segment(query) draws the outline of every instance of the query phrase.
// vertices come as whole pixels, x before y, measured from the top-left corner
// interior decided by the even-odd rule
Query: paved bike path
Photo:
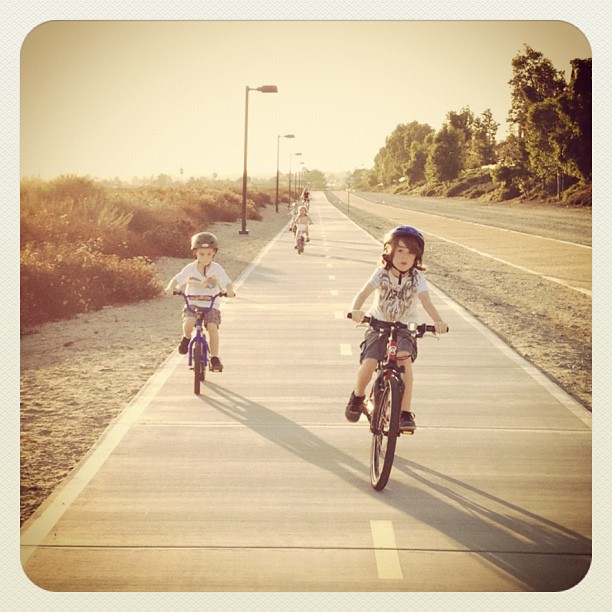
[[[369,487],[369,434],[366,423],[348,424],[342,412],[354,380],[362,331],[343,317],[353,297],[370,273],[381,249],[378,244],[317,193],[312,204],[312,239],[302,256],[294,251],[290,232],[282,232],[238,283],[238,298],[223,302],[222,349],[225,372],[208,375],[201,397],[192,394],[192,374],[175,351],[79,466],[22,528],[22,559],[27,577],[43,589],[65,591],[540,591],[568,589],[588,571],[591,548],[591,431],[589,414],[443,294],[432,288],[433,298],[453,331],[440,339],[422,339],[415,368],[414,409],[419,427],[415,436],[400,438],[389,484],[382,493]]]

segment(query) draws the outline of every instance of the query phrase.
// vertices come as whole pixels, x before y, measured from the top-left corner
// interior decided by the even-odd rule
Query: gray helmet
[[[203,247],[211,247],[218,251],[218,241],[215,235],[209,232],[201,232],[196,234],[191,237],[191,250]]]

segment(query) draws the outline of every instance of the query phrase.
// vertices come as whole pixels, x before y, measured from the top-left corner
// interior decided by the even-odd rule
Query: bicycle
[[[387,347],[385,357],[377,364],[376,375],[363,411],[369,422],[372,436],[370,456],[370,472],[371,486],[379,492],[387,485],[392,468],[397,440],[402,433],[400,429],[400,410],[404,389],[402,377],[404,366],[398,366],[396,357],[398,342],[398,329],[407,329],[414,338],[421,338],[428,332],[435,334],[435,326],[431,325],[411,323],[407,325],[399,322],[385,322],[366,316],[359,323],[366,323],[381,334],[388,334]],[[352,318],[351,313],[347,313],[347,318]],[[414,432],[404,432],[410,435]]]
[[[298,254],[302,254],[304,252],[306,239],[306,234],[304,230],[300,230],[298,236],[297,234],[296,242],[297,250]]]
[[[194,393],[199,396],[201,384],[205,379],[205,374],[208,362],[209,347],[203,325],[204,315],[213,308],[215,300],[220,297],[228,296],[226,292],[220,292],[212,296],[188,295],[183,292],[174,290],[173,295],[181,295],[185,302],[187,310],[194,315],[196,319],[195,328],[195,335],[190,339],[188,350],[188,366],[194,370]],[[210,301],[210,307],[200,307],[191,305],[188,299],[197,299],[201,301]]]

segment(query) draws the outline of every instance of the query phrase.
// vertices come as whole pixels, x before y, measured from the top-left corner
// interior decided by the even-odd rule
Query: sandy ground
[[[101,311],[84,314],[70,320],[48,323],[21,339],[21,429],[20,434],[21,456],[21,520],[22,524],[84,456],[115,417],[120,413],[177,345],[181,337],[181,315],[182,303],[178,297],[166,298],[160,297],[130,305],[106,308]],[[249,237],[238,236],[241,223],[222,223],[210,228],[218,237],[221,247],[216,259],[234,281],[261,250],[289,221],[286,205],[280,205],[278,214],[271,205],[263,213],[263,221],[248,221]],[[162,258],[155,263],[161,289],[190,259]]]
[[[71,320],[46,324],[21,340],[21,522],[25,521],[91,448],[110,422],[121,412],[180,340],[180,304],[177,298],[160,298],[86,314]],[[571,296],[569,290],[552,283],[545,285],[531,275],[518,275],[502,264],[483,266],[475,254],[460,248],[431,242],[427,250],[428,279],[465,307],[590,409],[591,401],[591,298]],[[281,207],[278,214],[269,206],[262,222],[249,222],[250,236],[238,237],[239,223],[215,225],[212,229],[220,239],[221,249],[217,259],[224,267],[232,279],[236,279],[258,253],[288,222],[286,207]],[[189,259],[163,258],[155,264],[163,286]],[[383,218],[356,213],[353,219],[377,237],[389,228]]]

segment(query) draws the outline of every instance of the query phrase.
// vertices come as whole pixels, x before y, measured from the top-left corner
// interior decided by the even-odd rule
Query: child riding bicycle
[[[298,238],[301,232],[305,234],[307,243],[310,241],[309,232],[309,226],[313,223],[311,218],[305,206],[299,206],[298,212],[291,224],[292,228],[295,227],[295,239],[296,239],[294,248],[298,248],[297,243]]]
[[[184,292],[188,295],[198,297],[190,299],[190,305],[207,309],[210,305],[210,298],[222,289],[230,298],[235,296],[231,281],[222,266],[213,260],[219,248],[217,239],[211,232],[201,232],[191,237],[191,249],[196,259],[185,267],[170,280],[165,290],[165,295],[169,297],[173,295],[173,291],[182,285],[186,285]],[[204,315],[204,322],[209,335],[211,356],[210,365],[211,371],[222,372],[223,366],[218,356],[219,350],[219,327],[221,323],[221,314],[217,300],[211,309]],[[178,347],[178,353],[187,354],[191,336],[195,323],[195,316],[184,307],[182,315],[183,319],[183,336]]]
[[[386,322],[417,323],[417,297],[427,313],[435,323],[436,333],[446,333],[448,329],[432,302],[429,294],[422,261],[424,250],[424,238],[418,230],[409,226],[399,226],[388,232],[384,238],[382,258],[380,264],[353,300],[351,311],[352,320],[360,322],[365,314],[361,309],[369,296],[374,292],[374,300],[367,314],[377,320]],[[387,343],[387,337],[369,326],[365,334],[355,386],[345,410],[347,420],[357,423],[364,408],[366,389],[376,369],[378,362],[384,359]],[[416,339],[406,330],[401,328],[398,332],[397,362],[404,367],[403,379],[405,387],[401,405],[400,430],[404,432],[415,432],[415,415],[410,411],[413,381],[412,364],[417,356]]]

